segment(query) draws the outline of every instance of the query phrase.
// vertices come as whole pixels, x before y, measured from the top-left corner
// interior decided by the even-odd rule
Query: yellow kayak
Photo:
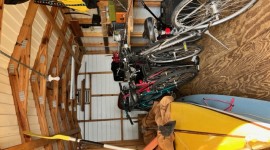
[[[241,116],[237,115],[213,108],[205,106],[191,104],[178,102],[172,102],[171,105],[171,119],[176,120],[175,133],[175,144],[176,150],[228,150],[251,149],[259,149],[264,148],[270,146],[270,124],[264,123]]]

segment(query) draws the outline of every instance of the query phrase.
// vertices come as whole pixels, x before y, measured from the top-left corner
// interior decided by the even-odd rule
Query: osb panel
[[[270,14],[268,12],[270,5],[267,0],[259,0],[254,7],[242,15],[224,24],[218,26],[211,29],[212,33],[228,46],[229,46],[230,50],[225,49],[206,36],[200,43],[204,46],[204,50],[201,54],[201,69],[199,75],[190,83],[180,89],[180,95],[187,95],[203,93],[222,94],[270,100],[270,93],[268,90],[270,87],[270,66],[268,65],[270,61],[270,51],[269,53],[270,45],[270,26],[269,22]]]

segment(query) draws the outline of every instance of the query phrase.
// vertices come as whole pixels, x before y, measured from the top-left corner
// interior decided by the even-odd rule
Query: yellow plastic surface
[[[236,150],[250,147],[254,148],[263,147],[269,145],[270,133],[269,128],[264,127],[257,124],[235,117],[219,112],[205,108],[185,103],[173,102],[171,105],[171,116],[172,120],[176,120],[175,135],[175,144],[177,150]],[[252,138],[246,138],[248,137],[254,137]]]

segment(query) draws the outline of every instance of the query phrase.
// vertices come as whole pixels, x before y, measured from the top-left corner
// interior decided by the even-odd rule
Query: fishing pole
[[[75,138],[70,136],[65,135],[57,134],[53,136],[45,136],[33,133],[28,131],[24,131],[23,134],[31,137],[36,137],[45,139],[56,140],[62,140],[67,141],[76,142],[80,144],[89,144],[97,146],[102,148],[106,148],[114,150],[135,150],[133,149],[120,147],[112,145],[102,143],[98,142],[91,141],[82,139]]]

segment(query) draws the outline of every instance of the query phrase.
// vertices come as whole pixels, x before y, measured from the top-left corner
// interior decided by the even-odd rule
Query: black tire
[[[14,5],[23,3],[29,1],[27,0],[4,0],[4,4]]]
[[[153,53],[149,55],[148,60],[153,63],[169,63],[184,60],[193,57],[197,55],[201,52],[202,48],[198,46],[193,44],[191,45],[187,44],[187,50],[184,45],[181,44],[181,45],[171,47],[161,50],[154,52]]]
[[[207,27],[209,22],[212,21],[211,27],[212,26],[222,23],[231,19],[241,14],[247,10],[255,4],[257,0],[239,0],[235,1],[231,0],[225,1],[227,0],[183,0],[183,1],[179,3],[177,7],[174,10],[172,14],[171,21],[173,25],[177,28],[189,29],[191,28],[198,29],[202,29]],[[219,14],[218,18],[213,17],[217,14]],[[189,14],[194,11],[195,13],[193,14]],[[213,12],[215,9],[218,12]],[[214,10],[213,6],[216,6]]]
[[[173,86],[177,87],[182,86],[188,82],[195,78],[195,77],[198,73],[198,70],[194,67],[190,68],[181,70],[183,69],[180,69],[176,70],[172,73],[167,76],[164,76],[162,77],[153,84],[152,89],[156,90],[160,90],[168,87]]]

